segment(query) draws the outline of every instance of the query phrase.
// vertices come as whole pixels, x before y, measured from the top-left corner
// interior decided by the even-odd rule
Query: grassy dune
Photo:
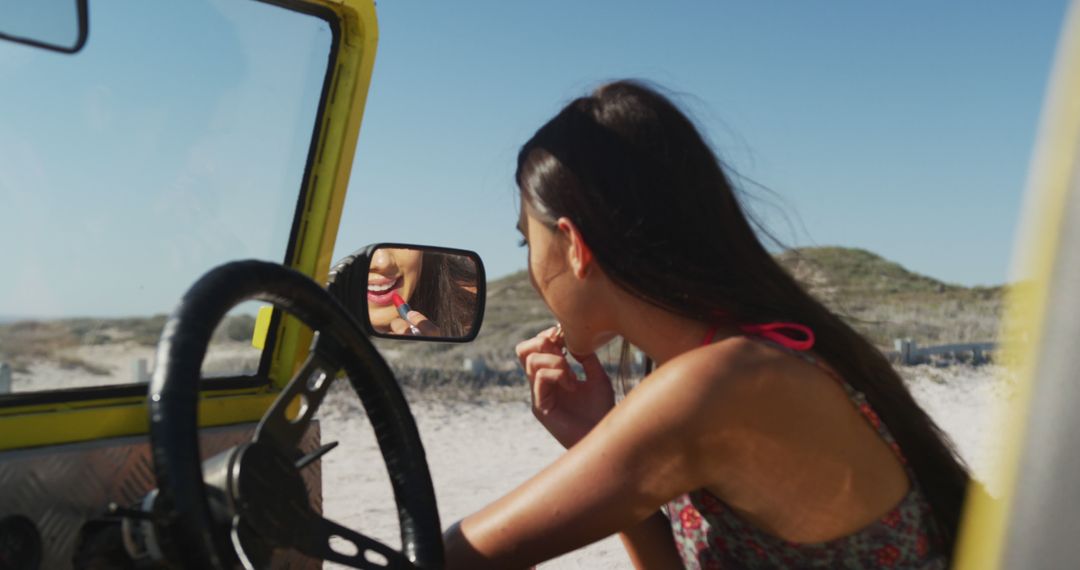
[[[966,287],[944,283],[938,280],[911,272],[899,265],[865,250],[835,247],[795,249],[780,255],[779,260],[810,292],[881,347],[890,347],[894,338],[911,338],[922,345],[996,340],[1002,308],[1002,300],[1005,287]]]
[[[72,354],[72,350],[79,347],[123,344],[135,347],[151,347],[156,346],[167,317],[163,314],[149,317],[107,318],[81,318],[46,320],[22,320],[0,325],[0,362],[7,362],[16,373],[27,373],[32,362],[46,360],[56,361],[63,369],[80,370],[91,375],[106,375],[110,371],[100,364]],[[238,341],[249,342],[254,328],[254,318],[248,315],[230,315],[223,321],[214,334],[213,342]]]
[[[922,344],[995,340],[1005,287],[962,287],[920,275],[865,250],[836,247],[793,249],[777,257],[813,294],[885,350],[891,347],[894,338],[908,337]],[[467,344],[417,343],[380,339],[376,343],[407,385],[422,388],[468,386],[506,387],[520,381],[513,345],[554,323],[552,316],[532,288],[524,271],[489,282],[485,320],[477,340]],[[65,368],[96,376],[109,373],[101,364],[74,354],[73,347],[101,345],[154,346],[164,324],[164,314],[145,318],[100,319],[84,318],[43,321],[23,321],[0,324],[0,361],[9,363],[17,373],[25,373],[32,362],[49,360]],[[247,342],[255,324],[249,315],[232,315],[218,328],[214,338],[220,342]],[[464,370],[465,359],[481,360],[486,368],[484,375]],[[617,350],[610,350],[607,359],[615,360]]]
[[[894,338],[910,338],[922,345],[995,340],[1005,287],[966,287],[954,285],[908,271],[901,266],[864,250],[835,247],[793,249],[778,256],[779,261],[814,295],[884,350],[891,349]],[[513,347],[516,343],[553,324],[553,318],[532,288],[524,271],[489,282],[485,321],[477,339],[473,343],[453,345],[383,340],[377,342],[405,386],[427,392],[446,393],[447,397],[468,396],[463,386],[497,389],[521,382]],[[461,370],[466,358],[481,358],[489,370],[479,375]],[[619,357],[616,345],[600,356],[612,363]]]

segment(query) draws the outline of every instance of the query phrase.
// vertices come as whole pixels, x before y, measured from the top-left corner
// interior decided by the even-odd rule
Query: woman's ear
[[[588,275],[594,261],[593,255],[576,225],[566,217],[560,217],[555,224],[557,228],[567,240],[566,254],[569,265],[575,277],[581,279]]]

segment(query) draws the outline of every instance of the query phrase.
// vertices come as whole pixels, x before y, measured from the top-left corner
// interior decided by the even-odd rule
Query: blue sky
[[[516,190],[511,179],[518,147],[566,102],[611,78],[643,78],[668,89],[700,125],[724,161],[771,192],[745,184],[765,222],[789,245],[840,245],[867,248],[922,274],[965,285],[1006,282],[1024,181],[1065,2],[1053,0],[1003,6],[972,2],[730,1],[710,2],[380,2],[378,54],[335,257],[377,240],[437,244],[478,250],[494,278],[525,267],[525,251],[516,247]],[[262,4],[233,1],[91,0],[90,39],[83,53],[71,57],[0,42],[0,232],[5,272],[0,281],[0,316],[134,315],[167,312],[200,274],[223,261],[255,257],[279,262],[283,256],[329,42],[327,27]]]
[[[525,252],[515,248],[515,193],[512,176],[517,148],[565,102],[607,80],[626,77],[649,79],[672,91],[709,136],[721,157],[740,173],[772,191],[746,189],[764,199],[758,210],[783,241],[791,245],[840,245],[867,248],[923,274],[966,285],[1006,282],[1026,171],[1065,4],[1064,0],[1004,5],[969,2],[777,2],[472,2],[465,4],[379,2],[380,46],[336,257],[368,242],[386,240],[437,243],[478,250],[494,277],[525,267]],[[387,207],[403,213],[386,217]]]
[[[0,76],[6,81],[0,92],[0,240],[3,264],[0,282],[0,316],[140,315],[169,312],[197,277],[219,263],[248,257],[282,261],[296,205],[331,39],[327,23],[250,1],[90,0],[90,35],[84,50],[72,57],[0,41]],[[147,22],[169,22],[161,26],[136,25]]]

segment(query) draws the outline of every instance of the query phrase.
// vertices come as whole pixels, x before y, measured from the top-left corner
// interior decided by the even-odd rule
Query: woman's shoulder
[[[727,427],[763,429],[772,432],[782,425],[786,429],[803,429],[805,423],[819,420],[823,416],[851,406],[841,386],[820,367],[807,360],[752,338],[736,336],[685,352],[657,369],[640,387],[663,399],[671,398],[659,394],[674,392],[701,414],[710,431]]]
[[[751,389],[758,391],[770,384],[783,383],[786,378],[806,372],[806,363],[759,341],[745,336],[734,336],[683,353],[658,368],[652,375],[664,379],[664,383],[685,383],[688,387],[696,385],[700,388],[732,395]]]
[[[629,393],[625,403],[639,412],[645,409],[669,417],[682,417],[684,422],[712,432],[743,414],[739,411],[762,397],[777,364],[773,355],[748,339],[735,337],[685,352],[658,367]]]

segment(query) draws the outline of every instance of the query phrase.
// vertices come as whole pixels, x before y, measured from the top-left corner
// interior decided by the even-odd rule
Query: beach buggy
[[[420,437],[397,382],[370,337],[466,342],[479,332],[485,293],[484,265],[469,251],[397,243],[375,244],[335,264],[332,257],[376,52],[378,29],[372,0],[16,1],[0,5],[0,112],[0,191],[5,248],[0,296],[20,314],[0,316],[0,568],[318,568],[324,560],[355,568],[439,568],[443,565],[442,527]],[[1012,349],[1021,372],[1020,419],[1003,466],[1005,497],[972,495],[955,562],[961,568],[1073,567],[1071,520],[1080,502],[1074,480],[1080,471],[1076,447],[1079,356],[1073,348],[1080,316],[1074,291],[1080,264],[1080,194],[1076,188],[1080,133],[1080,11],[1075,2],[1064,31],[1029,190],[1035,226],[1046,229],[1028,248],[1034,284],[1016,295],[1012,319],[1031,332]],[[314,414],[334,381],[349,383],[368,411],[392,482],[403,546],[397,550],[323,517],[319,459],[335,445],[322,442]],[[400,263],[423,256],[469,301],[457,308],[424,307],[425,277],[392,271],[373,283],[367,276],[383,254]],[[410,316],[416,308],[458,315],[439,328]],[[385,321],[367,309],[374,301]]]

